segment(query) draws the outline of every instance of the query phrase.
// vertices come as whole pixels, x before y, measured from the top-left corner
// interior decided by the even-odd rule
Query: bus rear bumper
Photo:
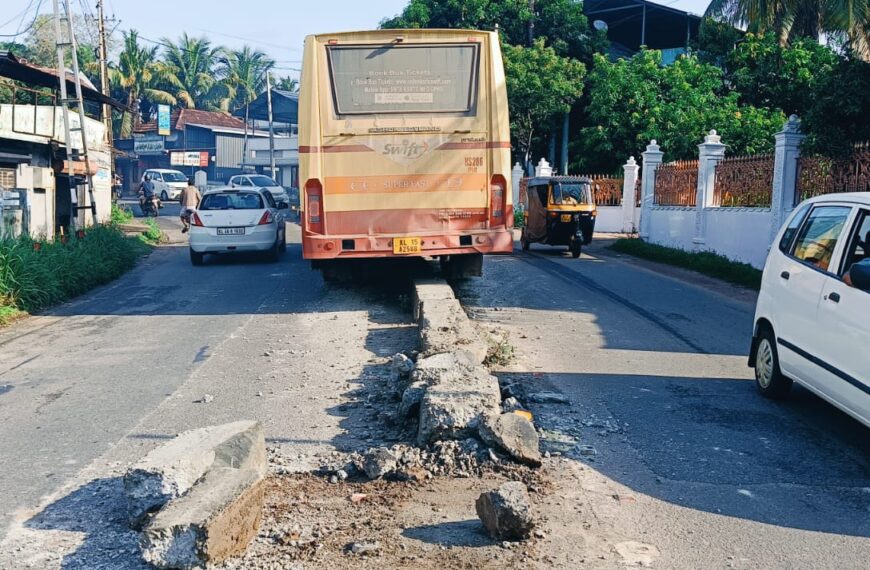
[[[369,258],[404,257],[431,257],[470,254],[508,254],[512,252],[514,245],[511,229],[498,229],[447,235],[399,235],[391,236],[347,235],[332,235],[326,236],[306,234],[303,239],[303,259]],[[393,249],[393,237],[420,237],[422,244],[422,252],[415,254],[394,254]]]

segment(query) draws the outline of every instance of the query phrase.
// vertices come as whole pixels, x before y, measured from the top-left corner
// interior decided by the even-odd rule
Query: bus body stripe
[[[387,234],[393,234],[413,236],[429,233],[439,235],[452,232],[485,229],[487,222],[487,210],[483,208],[466,209],[448,208],[423,208],[421,209],[396,209],[326,212],[326,224],[331,235],[366,235],[373,236]]]
[[[488,185],[486,174],[471,174],[441,173],[439,174],[390,175],[370,176],[344,176],[326,177],[324,181],[324,193],[328,195],[351,194],[383,194],[388,196],[392,194],[436,192],[476,192],[485,193]]]

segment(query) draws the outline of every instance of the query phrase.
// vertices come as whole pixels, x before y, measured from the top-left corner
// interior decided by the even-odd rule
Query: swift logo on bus
[[[412,142],[406,139],[399,144],[389,143],[384,145],[383,155],[390,157],[400,158],[413,160],[419,158],[429,150],[429,144],[425,142],[422,143]]]

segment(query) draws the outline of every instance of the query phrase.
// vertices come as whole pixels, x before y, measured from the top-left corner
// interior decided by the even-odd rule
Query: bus
[[[498,33],[468,30],[408,29],[337,33],[308,36],[305,41],[299,105],[299,158],[303,257],[321,268],[342,259],[421,257],[437,258],[446,263],[453,274],[480,275],[483,254],[503,254],[512,252],[513,207],[509,188],[511,165],[507,95]]]

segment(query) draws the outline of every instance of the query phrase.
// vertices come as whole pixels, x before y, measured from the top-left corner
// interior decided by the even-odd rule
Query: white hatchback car
[[[205,191],[197,209],[191,213],[189,238],[190,258],[193,265],[202,265],[206,253],[265,252],[272,261],[277,261],[286,247],[285,204],[277,204],[269,192],[259,189],[218,188]]]
[[[825,195],[805,201],[797,207],[779,233],[767,258],[755,315],[755,327],[749,362],[755,371],[757,389],[766,397],[781,398],[788,394],[793,380],[870,427],[870,283],[860,283],[855,278],[851,287],[844,279],[855,264],[864,269],[870,262],[870,192]]]
[[[276,202],[280,203],[283,202],[289,204],[289,197],[285,189],[270,177],[264,175],[254,174],[245,174],[243,175],[237,175],[230,178],[229,183],[230,187],[245,188],[263,188],[271,193]]]

